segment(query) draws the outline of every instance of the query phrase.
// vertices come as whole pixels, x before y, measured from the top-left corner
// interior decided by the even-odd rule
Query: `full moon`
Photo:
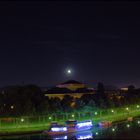
[[[71,70],[69,68],[67,71],[68,74],[71,74]]]

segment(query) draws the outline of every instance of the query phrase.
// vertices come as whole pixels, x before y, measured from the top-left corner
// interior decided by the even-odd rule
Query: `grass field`
[[[32,117],[32,119],[28,117],[16,118],[11,121],[6,122],[2,120],[4,119],[2,117],[0,120],[0,135],[17,134],[40,132],[44,130],[47,130],[52,120],[53,122],[54,120],[61,124],[65,124],[63,123],[68,119],[75,119],[79,121],[85,120],[89,119],[93,121],[93,124],[98,124],[98,122],[103,121],[110,121],[115,122],[123,120],[127,120],[128,117],[135,117],[140,116],[140,106],[138,105],[128,105],[130,106],[119,108],[107,109],[90,112],[90,115],[85,115],[82,112],[80,117],[78,116],[74,113],[68,114],[70,115],[66,118],[65,116],[62,116],[62,118],[54,118],[51,116],[47,116],[35,117],[34,115],[34,120]]]

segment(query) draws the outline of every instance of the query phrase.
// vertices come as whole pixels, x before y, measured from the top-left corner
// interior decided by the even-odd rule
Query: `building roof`
[[[63,83],[60,84],[83,84],[75,80],[69,80]]]

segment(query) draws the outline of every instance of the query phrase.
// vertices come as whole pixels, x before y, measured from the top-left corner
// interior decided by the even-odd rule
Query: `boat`
[[[57,123],[53,123],[51,124],[49,129],[46,131],[43,132],[51,136],[57,135],[61,135],[65,134],[78,132],[81,131],[90,130],[93,126],[92,122],[91,120],[81,121],[71,120],[67,120],[69,121],[66,121],[64,125],[61,125]]]
[[[128,119],[127,117],[127,121],[132,122],[133,121],[133,117],[129,117]]]
[[[112,122],[110,121],[101,121],[103,122],[99,122],[98,125],[102,127],[108,127],[112,125]]]

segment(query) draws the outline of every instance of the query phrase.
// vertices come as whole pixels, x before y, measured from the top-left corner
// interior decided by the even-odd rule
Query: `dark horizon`
[[[0,16],[1,20],[0,25],[0,62],[1,66],[0,73],[1,80],[0,81],[0,87],[8,85],[22,84],[23,80],[25,84],[36,84],[42,87],[55,85],[66,81],[72,79],[80,81],[94,87],[98,82],[102,82],[106,85],[115,85],[119,87],[127,86],[131,84],[140,87],[140,62],[139,64],[140,56],[140,43],[139,39],[140,27],[140,2],[137,1],[133,2],[105,2],[101,1],[97,2],[51,2],[4,2],[0,2]],[[72,70],[71,76],[68,76],[65,72],[68,68]]]

